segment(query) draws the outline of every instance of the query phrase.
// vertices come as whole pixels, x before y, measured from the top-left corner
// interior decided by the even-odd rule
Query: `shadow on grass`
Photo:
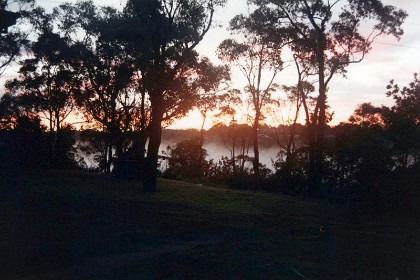
[[[419,226],[415,222],[394,217],[387,220],[364,219],[358,224],[351,224],[348,217],[343,209],[311,200],[262,193],[200,187],[185,183],[165,180],[160,181],[160,191],[155,195],[141,193],[139,183],[135,181],[122,182],[108,176],[76,172],[40,172],[31,170],[23,173],[12,181],[1,180],[7,194],[0,201],[0,270],[2,279],[305,279],[403,279],[413,279],[420,274],[419,261]],[[328,233],[321,238],[318,233],[322,224]]]

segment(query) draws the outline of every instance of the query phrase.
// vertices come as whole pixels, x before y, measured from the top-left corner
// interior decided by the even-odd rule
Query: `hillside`
[[[420,273],[420,254],[419,226],[416,221],[395,217],[358,213],[357,224],[351,218],[354,214],[338,206],[329,205],[324,202],[264,193],[229,190],[166,180],[159,180],[159,192],[153,195],[142,193],[139,181],[119,181],[115,178],[98,174],[74,172],[40,172],[31,170],[8,182],[3,177],[2,184],[5,193],[0,201],[0,258],[2,279],[397,279],[415,279]],[[321,225],[326,232],[320,232]]]

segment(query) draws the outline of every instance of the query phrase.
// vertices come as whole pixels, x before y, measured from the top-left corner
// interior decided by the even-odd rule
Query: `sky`
[[[361,63],[353,64],[348,67],[347,79],[336,75],[329,84],[328,101],[334,114],[331,124],[337,124],[348,119],[358,104],[369,102],[376,106],[385,105],[390,106],[394,102],[385,95],[386,87],[391,79],[403,87],[413,80],[413,73],[420,71],[420,18],[416,16],[420,14],[420,0],[382,0],[384,4],[394,5],[408,12],[408,17],[403,25],[404,34],[399,42],[393,37],[382,37],[377,40],[372,49]],[[216,25],[222,25],[222,27],[215,27],[208,32],[201,43],[197,46],[197,51],[204,56],[210,57],[214,63],[220,64],[215,54],[217,47],[222,41],[230,36],[227,26],[231,18],[238,14],[247,13],[246,0],[227,0],[226,6],[216,10],[215,17]],[[197,111],[193,111],[186,117],[172,124],[169,128],[199,128],[201,124],[201,117]],[[293,67],[289,67],[278,75],[276,82],[282,85],[294,85],[296,81],[296,73]],[[247,84],[237,69],[232,68],[232,87],[241,89]],[[98,5],[110,5],[120,9],[124,6],[126,0],[93,0]],[[59,0],[37,0],[37,4],[44,6],[48,9],[61,3],[66,2],[76,3],[76,0],[63,1]],[[218,120],[211,120],[206,122],[206,128],[210,127]],[[281,115],[282,111],[277,113]]]
[[[406,85],[413,80],[413,73],[420,71],[420,16],[420,0],[382,0],[384,4],[396,6],[408,12],[408,17],[403,25],[404,33],[399,42],[395,37],[380,37],[361,63],[353,64],[348,67],[347,79],[336,75],[329,84],[328,101],[334,114],[331,124],[335,125],[348,119],[358,104],[369,102],[377,106],[384,105],[389,106],[393,104],[392,100],[386,97],[386,87],[392,78],[401,86]],[[228,0],[227,5],[222,9],[216,10],[216,20],[224,25],[224,27],[211,29],[198,47],[199,52],[204,54],[217,61],[215,51],[222,40],[230,36],[226,28],[231,18],[240,13],[247,13],[246,0]],[[279,74],[277,81],[278,84],[295,85],[297,80],[295,70],[291,67]],[[170,127],[174,128],[193,127],[198,128],[199,124],[196,120],[200,118],[198,112],[192,112],[189,117],[185,118]],[[233,88],[243,88],[245,82],[240,73],[233,69],[232,74]],[[209,121],[207,127],[213,125]]]

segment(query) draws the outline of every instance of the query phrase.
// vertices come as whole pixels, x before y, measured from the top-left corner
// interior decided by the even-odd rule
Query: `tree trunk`
[[[155,193],[157,189],[156,184],[157,184],[158,168],[158,156],[160,144],[161,144],[162,128],[163,113],[159,111],[154,111],[152,117],[149,129],[149,142],[148,147],[147,156],[145,160],[145,165],[143,179],[143,188],[144,192]]]
[[[235,122],[233,119],[232,124],[232,149],[231,158],[232,170],[233,174],[236,174],[236,155],[235,151],[236,147],[236,143],[235,126]]]
[[[63,163],[65,162],[63,162],[66,157],[66,155],[63,155],[60,153],[65,152],[61,150],[61,144],[62,139],[59,138],[61,137],[60,118],[59,111],[56,111],[55,113],[56,127],[54,138],[54,147],[55,163],[56,167],[63,168],[64,168]]]
[[[202,179],[203,171],[203,161],[204,153],[203,155],[204,139],[204,127],[206,119],[206,114],[203,114],[203,119],[200,131],[200,143],[199,160],[199,165],[198,167],[199,173],[198,175],[200,180]]]
[[[106,173],[109,174],[111,173],[111,167],[113,154],[112,149],[112,141],[113,143],[112,137],[112,133],[109,134],[109,139],[107,147],[108,151],[107,152],[106,169]]]
[[[318,56],[319,82],[319,94],[318,99],[317,106],[319,110],[318,113],[315,113],[315,117],[317,117],[317,121],[313,123],[316,129],[315,134],[315,148],[313,158],[314,161],[312,182],[315,189],[311,190],[314,192],[319,192],[322,182],[323,176],[324,144],[324,138],[326,122],[326,96],[325,73],[324,74],[325,68],[324,48],[320,48]],[[325,42],[324,38],[322,36],[322,42]],[[321,44],[322,46],[325,44]]]
[[[253,168],[254,174],[256,178],[257,182],[255,183],[259,183],[260,176],[259,163],[259,154],[258,135],[259,121],[260,117],[260,113],[257,111],[255,115],[255,117],[253,127],[253,145],[254,153]]]
[[[142,181],[143,177],[145,168],[145,161],[146,145],[148,136],[147,135],[146,131],[142,131],[136,136],[135,141],[135,150],[136,170],[134,174],[136,178],[140,178]]]
[[[309,148],[308,146],[309,167],[309,185],[307,191],[306,189],[307,194],[312,194],[316,188],[317,183],[315,177],[316,177],[315,170],[315,140],[315,134],[316,124],[312,123],[311,123],[307,126],[308,128],[308,142]]]
[[[147,118],[145,106],[145,90],[141,89],[141,99],[140,110],[141,114],[140,127],[140,131],[136,138],[136,143],[138,146],[136,150],[136,153],[138,150],[138,155],[136,159],[138,161],[136,166],[138,170],[136,174],[142,181],[144,177],[145,163],[145,161],[146,145],[148,137],[147,124]]]

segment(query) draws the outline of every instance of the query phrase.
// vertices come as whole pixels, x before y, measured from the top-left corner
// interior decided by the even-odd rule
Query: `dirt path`
[[[53,279],[66,279],[70,280],[79,279],[90,279],[104,272],[114,272],[122,269],[126,269],[137,266],[141,260],[166,254],[189,250],[197,247],[215,244],[220,242],[224,239],[218,238],[212,238],[210,239],[203,239],[188,241],[179,244],[165,245],[146,251],[131,253],[123,255],[118,255],[99,258],[91,260],[82,265],[75,267],[65,269],[61,271],[55,271],[18,279],[21,280],[36,280],[40,279],[44,280]]]

